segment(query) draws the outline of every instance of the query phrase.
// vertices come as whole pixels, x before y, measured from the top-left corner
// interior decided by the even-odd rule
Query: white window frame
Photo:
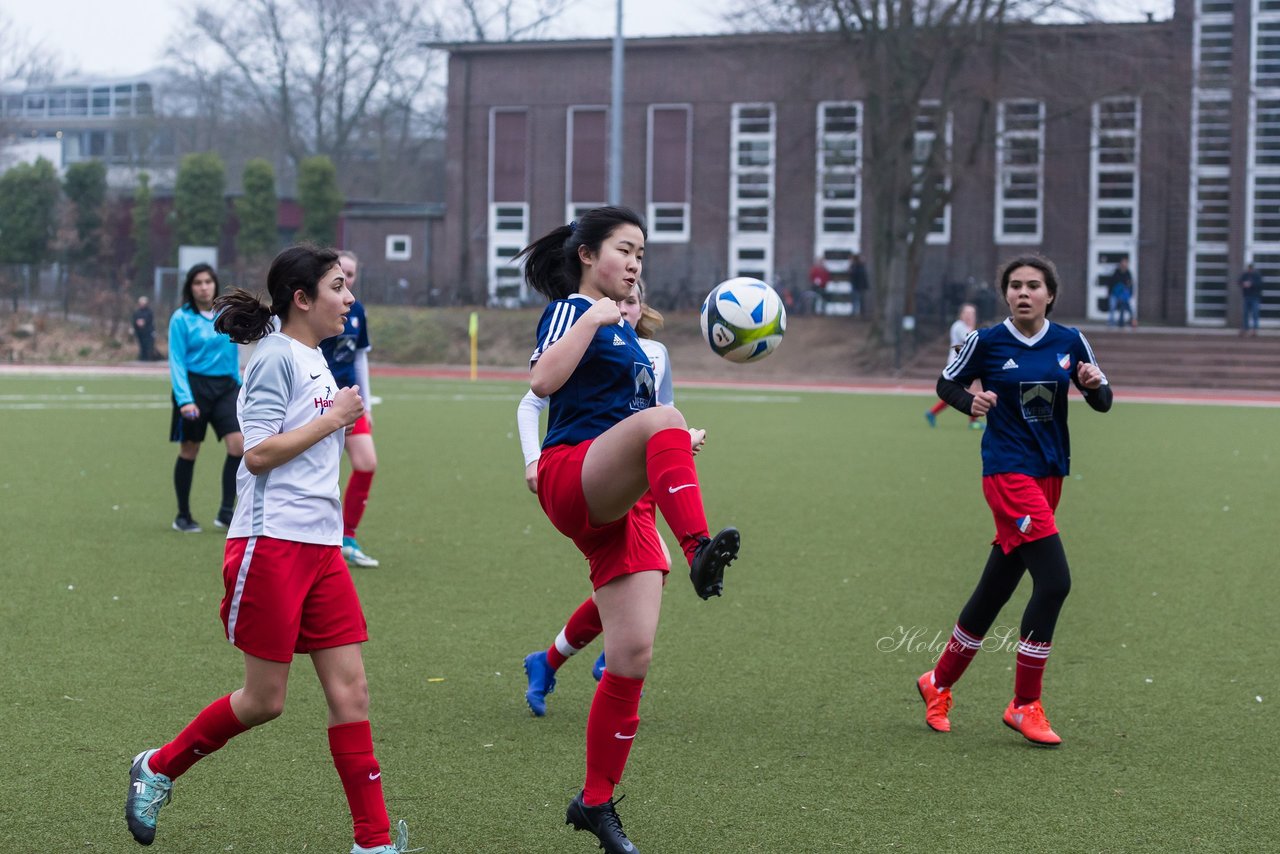
[[[730,143],[730,186],[728,258],[729,277],[749,275],[771,282],[774,271],[774,249],[777,151],[777,108],[773,102],[741,102],[733,104]],[[743,166],[739,160],[739,147],[742,142],[763,144],[768,155],[766,164]],[[768,132],[741,131],[742,115],[745,110],[768,110]],[[740,230],[740,219],[744,212],[763,208],[765,216],[765,229],[758,230]],[[752,182],[751,186],[764,188],[764,196],[759,198],[741,198],[742,178],[748,176],[765,179],[763,183]],[[759,254],[759,258],[749,257]]]
[[[814,257],[822,257],[832,273],[847,273],[851,255],[860,251],[862,232],[862,176],[865,151],[863,133],[865,114],[862,101],[822,101],[817,104],[816,115],[815,190]],[[827,111],[831,109],[850,109],[855,113],[856,129],[852,133],[828,131]],[[847,231],[826,231],[827,210],[852,208],[852,229]],[[854,150],[853,164],[828,166],[826,161],[830,143],[851,145]],[[853,197],[848,199],[828,199],[827,178],[832,175],[847,177],[848,183],[840,185],[852,187]]]
[[[573,105],[566,110],[565,183],[564,191],[566,223],[577,220],[588,210],[604,206],[608,203],[603,199],[585,202],[576,202],[572,201],[573,159],[573,123],[575,112],[602,112],[605,116],[606,140],[606,171],[608,167],[608,158],[610,125],[607,105]]]
[[[914,152],[922,151],[924,146],[936,144],[937,128],[926,130],[919,127],[920,121],[929,111],[933,111],[935,116],[939,115],[940,102],[931,99],[920,102],[914,141]],[[941,213],[931,224],[926,236],[926,245],[946,245],[950,243],[952,206],[949,200]],[[946,164],[943,178],[944,190],[949,192],[952,184],[951,165],[951,156],[953,141],[953,114],[949,109],[944,117],[943,130],[944,159]],[[923,169],[921,164],[913,163],[912,172],[913,186],[921,180]],[[919,207],[919,201],[917,195],[913,193],[911,207],[913,211]]]
[[[1271,42],[1270,53],[1274,56],[1278,50],[1276,41],[1280,36],[1280,9],[1262,10],[1260,0],[1252,0],[1250,41],[1250,86],[1248,104],[1247,158],[1245,162],[1246,180],[1245,231],[1244,256],[1246,261],[1255,263],[1264,273],[1273,273],[1265,280],[1260,316],[1260,326],[1280,327],[1280,290],[1274,283],[1274,272],[1280,264],[1280,214],[1258,217],[1258,210],[1265,200],[1269,207],[1280,203],[1280,126],[1280,118],[1264,128],[1261,117],[1263,111],[1270,117],[1280,116],[1280,74],[1260,81],[1258,75],[1259,59],[1264,31]],[[1264,232],[1261,221],[1269,227]],[[1234,276],[1227,281],[1234,286]]]
[[[1089,225],[1090,243],[1086,316],[1094,320],[1108,319],[1109,288],[1106,282],[1120,257],[1127,257],[1134,282],[1134,291],[1131,302],[1134,318],[1138,317],[1140,283],[1138,249],[1140,242],[1141,154],[1142,102],[1138,96],[1118,96],[1095,101],[1092,108]],[[1116,206],[1117,201],[1101,198],[1102,175],[1128,176],[1132,189],[1132,194],[1126,205],[1131,208],[1131,227],[1128,235],[1100,231],[1102,209]],[[1133,160],[1126,163],[1104,162],[1104,137],[1132,139]],[[1123,102],[1131,102],[1133,121],[1130,127],[1102,127],[1103,107]]]
[[[1034,245],[1043,242],[1044,215],[1045,129],[1045,101],[1038,99],[1005,99],[998,103],[996,137],[994,236],[996,242],[1002,244]],[[1036,147],[1036,163],[1032,166],[1011,166],[1006,163],[1006,150],[1011,140],[1034,140]],[[1014,105],[1034,105],[1038,108],[1037,127],[1033,130],[1021,129],[1011,130],[1007,129],[1007,110]],[[1014,175],[1035,176],[1036,198],[1032,201],[1006,197],[1006,178]],[[1034,214],[1035,227],[1033,232],[1009,232],[1005,213],[1013,210],[1030,211]]]
[[[692,105],[687,103],[659,103],[649,105],[647,112],[646,143],[646,219],[649,227],[648,239],[649,243],[687,243],[691,238],[691,209],[693,129]],[[685,109],[687,116],[687,130],[685,152],[685,202],[679,203],[653,201],[653,123],[655,110],[674,110]],[[660,231],[655,227],[659,222],[668,223],[677,222],[681,228]]]
[[[385,239],[385,259],[389,261],[407,261],[412,259],[412,239],[411,235],[403,234],[388,234]],[[401,241],[404,243],[404,250],[399,250],[395,249],[395,244]]]
[[[519,202],[495,202],[493,197],[495,122],[497,114],[503,112],[522,112],[528,118],[529,110],[524,107],[492,107],[489,112],[488,131],[488,156],[486,189],[488,200],[486,269],[489,305],[514,308],[527,301],[528,289],[523,276],[523,261],[513,262],[513,258],[529,241],[529,203],[527,199]]]

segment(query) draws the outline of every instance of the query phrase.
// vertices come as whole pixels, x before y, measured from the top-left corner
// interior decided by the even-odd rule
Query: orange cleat
[[[940,689],[935,686],[933,680],[933,670],[921,675],[917,681],[918,691],[926,706],[925,720],[928,726],[938,732],[949,732],[952,727],[947,716],[952,704],[952,694],[949,688]]]
[[[1062,740],[1051,728],[1040,702],[1036,700],[1026,705],[1016,706],[1012,700],[1003,715],[1003,723],[1023,735],[1029,741],[1040,746],[1055,747],[1061,744]]]

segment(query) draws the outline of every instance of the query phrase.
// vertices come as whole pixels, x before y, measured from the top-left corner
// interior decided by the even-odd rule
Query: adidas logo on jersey
[[[1017,363],[1011,358],[1006,361],[1002,367],[1003,370],[1017,369],[1019,367]]]
[[[614,336],[612,342],[614,346],[625,346],[626,342],[616,332]]]

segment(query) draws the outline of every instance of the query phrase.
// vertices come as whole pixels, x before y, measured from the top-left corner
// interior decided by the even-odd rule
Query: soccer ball
[[[786,313],[779,295],[765,282],[750,277],[738,277],[722,282],[713,289],[704,301],[701,308],[701,328],[703,336],[714,353],[732,362],[743,363],[759,361],[774,351],[783,338],[786,325]]]

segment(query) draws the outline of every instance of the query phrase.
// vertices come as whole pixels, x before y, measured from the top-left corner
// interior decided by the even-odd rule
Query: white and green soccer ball
[[[703,336],[714,353],[734,363],[746,363],[759,361],[774,351],[784,336],[786,325],[786,313],[779,295],[765,282],[749,277],[739,277],[724,281],[715,287],[703,302],[701,309],[701,328]]]

